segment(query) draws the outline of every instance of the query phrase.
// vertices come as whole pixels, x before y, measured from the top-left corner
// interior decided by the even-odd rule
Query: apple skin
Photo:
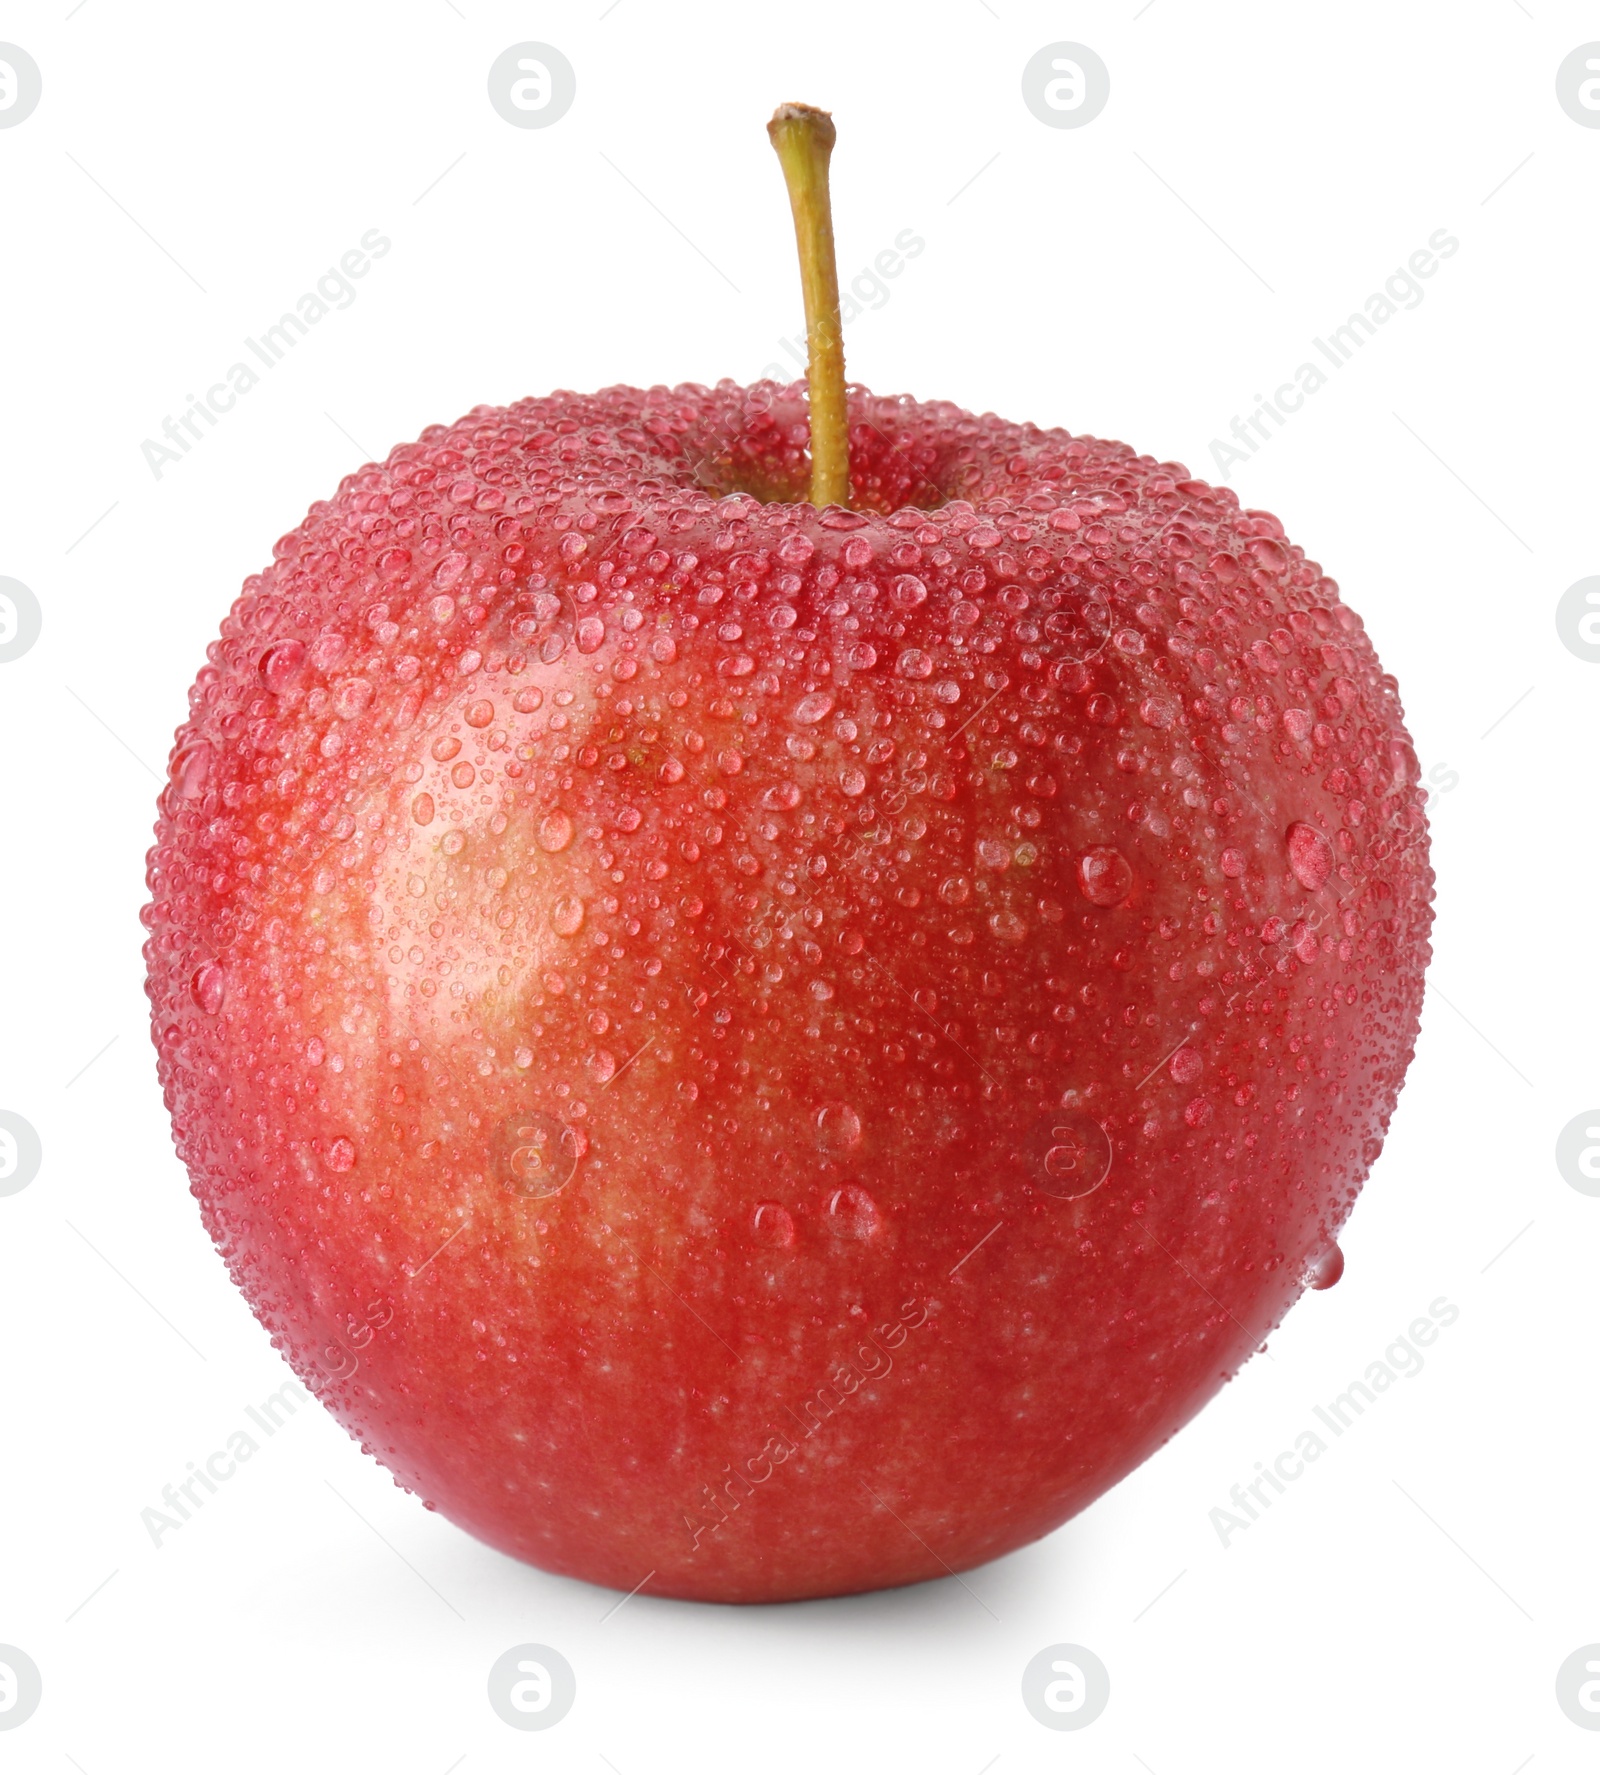
[[[1380,1147],[1417,1032],[1432,896],[1422,795],[1394,684],[1334,586],[1268,515],[1125,446],[851,390],[854,512],[808,506],[804,389],[721,385],[557,395],[475,412],[345,479],[245,586],[195,684],[160,804],[146,951],[161,1079],[204,1222],[274,1344],[364,1448],[452,1521],[522,1561],[624,1590],[751,1603],[895,1586],[969,1568],[1050,1532],[1159,1448],[1258,1347],[1324,1260]]]

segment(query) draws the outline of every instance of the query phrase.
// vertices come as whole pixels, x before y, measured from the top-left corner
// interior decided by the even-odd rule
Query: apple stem
[[[812,505],[848,507],[850,495],[849,434],[840,307],[828,177],[829,160],[837,136],[830,114],[809,105],[781,104],[768,125],[768,133],[782,165],[795,225],[807,330],[812,476],[810,498]]]

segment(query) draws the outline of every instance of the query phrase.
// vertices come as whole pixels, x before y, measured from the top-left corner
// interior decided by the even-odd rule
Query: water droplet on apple
[[[1133,868],[1119,850],[1109,847],[1093,847],[1082,854],[1078,861],[1077,872],[1080,891],[1091,904],[1105,908],[1116,906],[1126,898],[1133,885]]]
[[[823,720],[834,707],[834,696],[825,692],[816,692],[801,697],[794,710],[794,720],[803,725],[813,725]]]
[[[1345,1255],[1337,1242],[1332,1242],[1309,1261],[1305,1274],[1306,1285],[1315,1290],[1324,1290],[1333,1286],[1341,1279],[1345,1268]]]
[[[597,1084],[605,1085],[617,1074],[618,1064],[616,1057],[608,1049],[597,1049],[587,1058],[587,1068]]]
[[[560,936],[573,936],[580,930],[585,920],[586,908],[583,901],[575,896],[563,896],[555,901],[550,911],[549,920],[552,929]]]
[[[306,649],[299,640],[286,640],[269,647],[262,657],[260,664],[261,675],[268,688],[276,694],[282,694],[296,682],[304,666]]]
[[[1204,1067],[1204,1062],[1200,1054],[1186,1044],[1173,1054],[1169,1063],[1169,1070],[1172,1077],[1177,1083],[1190,1084],[1200,1077]]]
[[[819,1146],[826,1152],[838,1154],[850,1151],[860,1144],[863,1131],[862,1119],[854,1108],[842,1102],[830,1102],[820,1107],[815,1118]]]
[[[226,976],[220,965],[212,961],[201,964],[193,973],[190,984],[191,994],[196,1005],[206,1014],[215,1015],[222,1007],[226,990]]]
[[[210,774],[213,757],[212,747],[204,741],[182,750],[173,760],[170,770],[170,777],[180,798],[187,801],[198,800],[203,796]]]
[[[835,1238],[853,1241],[867,1241],[876,1235],[881,1225],[881,1214],[876,1203],[867,1191],[856,1185],[845,1185],[830,1194],[824,1208],[825,1225]]]
[[[337,630],[326,629],[318,636],[311,649],[310,662],[317,671],[329,672],[335,668],[344,657],[349,647],[349,639]]]
[[[595,652],[603,643],[605,636],[604,622],[598,617],[592,615],[582,619],[578,624],[576,634],[578,648],[581,653],[587,654]]]
[[[341,681],[335,690],[333,701],[336,714],[345,719],[351,719],[361,715],[370,704],[374,695],[372,684],[363,678],[356,677]]]
[[[344,1173],[353,1169],[357,1156],[357,1148],[349,1138],[340,1136],[334,1139],[327,1148],[326,1161],[329,1168],[338,1173]]]
[[[846,795],[853,797],[858,796],[865,792],[868,782],[866,774],[858,768],[850,767],[841,772],[839,780],[840,786]]]
[[[1295,822],[1287,830],[1287,845],[1291,870],[1301,886],[1309,891],[1317,890],[1328,877],[1333,865],[1332,847],[1324,834],[1305,822]]]
[[[794,1221],[789,1212],[776,1202],[764,1201],[756,1205],[751,1218],[751,1231],[759,1243],[782,1249],[790,1248],[794,1243],[796,1234]]]
[[[1244,875],[1247,865],[1247,860],[1243,852],[1234,848],[1227,848],[1220,855],[1220,866],[1224,876],[1234,880]]]
[[[538,830],[537,841],[542,849],[550,853],[558,853],[566,849],[573,839],[575,829],[574,823],[568,814],[559,809],[551,812],[542,821]]]
[[[424,791],[415,797],[412,806],[412,815],[416,823],[424,826],[431,823],[435,815],[435,805],[433,797]]]

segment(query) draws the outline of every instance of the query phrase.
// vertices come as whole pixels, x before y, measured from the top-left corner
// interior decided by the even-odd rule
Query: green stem
[[[775,113],[767,128],[783,169],[795,225],[807,329],[812,478],[810,497],[813,506],[850,505],[849,438],[840,307],[828,180],[829,159],[837,135],[830,114],[810,106],[785,103]]]

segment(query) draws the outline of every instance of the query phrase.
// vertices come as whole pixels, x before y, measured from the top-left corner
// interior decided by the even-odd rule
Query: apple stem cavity
[[[782,104],[775,112],[767,128],[784,173],[794,219],[806,319],[812,472],[810,502],[817,507],[850,505],[849,431],[840,307],[828,172],[836,131],[829,113],[804,104]]]

